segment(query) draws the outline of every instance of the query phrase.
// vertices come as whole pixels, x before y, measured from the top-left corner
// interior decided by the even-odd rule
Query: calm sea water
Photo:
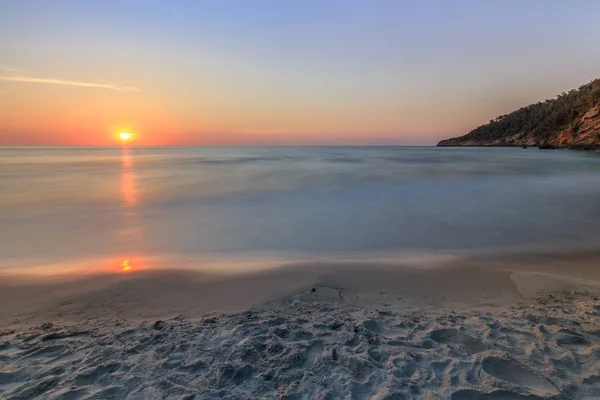
[[[189,148],[14,148],[0,148],[0,268],[5,270],[87,265],[92,260],[128,265],[139,264],[142,260],[153,259],[163,266],[176,266],[185,262],[276,257],[281,259],[371,257],[387,254],[443,254],[528,251],[532,249],[563,250],[597,247],[600,242],[600,153],[511,149],[401,147]]]

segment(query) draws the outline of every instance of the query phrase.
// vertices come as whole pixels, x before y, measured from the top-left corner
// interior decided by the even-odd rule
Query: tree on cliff
[[[560,132],[569,129],[576,132],[581,118],[588,110],[600,104],[600,78],[567,93],[562,93],[555,98],[521,108],[507,115],[502,115],[479,127],[461,137],[440,142],[440,145],[460,145],[465,142],[487,144],[491,143],[498,144],[517,145],[516,139],[523,141],[528,140],[537,144],[543,144],[552,142]]]

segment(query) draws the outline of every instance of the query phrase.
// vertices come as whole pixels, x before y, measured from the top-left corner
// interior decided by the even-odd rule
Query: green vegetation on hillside
[[[559,140],[559,136],[568,131],[571,138],[577,135],[584,114],[594,107],[600,105],[600,78],[571,91],[558,95],[555,99],[551,99],[521,108],[509,114],[500,116],[492,120],[487,124],[479,127],[461,137],[442,141],[439,145],[534,145],[555,144]]]

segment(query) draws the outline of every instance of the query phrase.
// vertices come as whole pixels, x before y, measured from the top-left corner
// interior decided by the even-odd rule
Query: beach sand
[[[544,257],[540,255],[515,259],[466,260],[414,265],[380,262],[300,263],[246,274],[222,275],[194,271],[168,270],[39,281],[3,277],[0,290],[0,399],[165,399],[233,399],[256,398],[305,399],[475,399],[600,398],[600,271],[596,257]]]

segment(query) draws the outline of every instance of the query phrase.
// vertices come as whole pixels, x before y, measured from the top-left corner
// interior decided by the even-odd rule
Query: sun
[[[121,268],[121,271],[126,272],[131,270],[132,268],[132,266],[129,260],[125,260],[120,264]]]
[[[127,141],[131,140],[133,136],[131,133],[127,132],[122,132],[118,134],[119,138],[119,139],[123,141]]]

